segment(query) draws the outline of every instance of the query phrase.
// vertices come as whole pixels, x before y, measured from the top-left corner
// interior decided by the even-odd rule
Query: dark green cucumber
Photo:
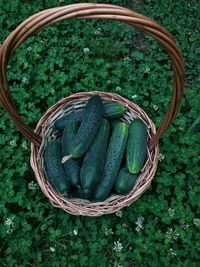
[[[114,187],[115,191],[119,194],[125,194],[129,193],[132,189],[139,175],[137,174],[132,174],[128,171],[127,167],[124,167],[124,168],[120,170],[119,174],[118,174],[114,184]]]
[[[73,192],[72,197],[84,199],[86,199],[90,200],[92,198],[92,194],[93,192],[89,189],[83,189],[81,188],[77,190],[78,191]]]
[[[79,111],[73,112],[69,114],[65,115],[64,116],[60,118],[55,121],[54,126],[58,129],[63,130],[65,126],[66,122],[71,120],[76,121],[80,123],[81,123],[83,116],[83,111],[81,110]]]
[[[115,125],[116,125],[120,122],[122,121],[119,119],[113,119],[109,121],[111,131],[114,129]]]
[[[68,155],[69,154],[69,150],[71,145],[78,130],[79,123],[76,121],[67,121],[65,125],[65,126],[62,137],[62,156]],[[71,158],[63,164],[64,169],[70,181],[73,186],[77,186],[79,182],[80,170],[81,164],[81,160],[79,159],[75,159]]]
[[[103,176],[98,185],[94,193],[94,199],[98,201],[102,201],[108,197],[110,191],[113,186],[121,164],[125,149],[128,135],[128,126],[126,123],[120,122],[114,127],[109,144],[106,156],[106,160],[104,168]]]
[[[83,119],[77,133],[71,146],[69,152],[66,156],[70,154],[72,158],[78,158],[80,157],[87,151],[94,140],[100,126],[103,116],[104,112],[104,108],[103,103],[100,97],[101,96],[96,95],[92,97],[91,97],[88,102],[85,108],[84,113]]]
[[[104,103],[104,107],[105,111],[104,113],[104,117],[109,120],[112,119],[118,118],[124,114],[126,110],[126,107],[123,105],[117,102],[112,101],[108,101]]]
[[[56,190],[62,194],[66,195],[69,191],[69,180],[67,176],[61,163],[61,145],[59,141],[57,140],[52,140],[47,143],[47,144],[44,150],[44,162],[48,180]]]
[[[121,104],[117,102],[112,101],[108,101],[104,103],[104,118],[105,118],[109,120],[116,118],[118,118],[121,116],[125,113],[126,107]],[[77,120],[80,124],[82,120],[84,115],[84,108],[83,110],[77,111],[63,116],[55,121],[54,125],[57,129],[61,130],[65,129],[64,128],[67,120]]]
[[[129,129],[129,132],[126,150],[126,164],[128,169],[132,174],[136,174],[140,172],[142,168],[143,167],[147,152],[147,127],[143,122],[143,121],[139,119],[136,119],[131,122]]]
[[[103,173],[103,169],[105,161],[107,146],[109,139],[109,124],[107,120],[103,119],[101,123],[101,125],[97,135],[89,150],[86,152],[81,169],[80,176],[81,182],[81,186],[83,189],[87,189],[92,191],[93,189],[98,183]]]

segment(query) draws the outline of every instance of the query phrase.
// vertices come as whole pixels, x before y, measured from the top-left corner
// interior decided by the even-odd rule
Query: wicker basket
[[[31,165],[35,173],[36,178],[43,192],[55,207],[60,208],[74,215],[98,216],[115,212],[124,207],[129,205],[141,196],[147,189],[150,185],[156,171],[158,160],[159,147],[158,142],[160,138],[169,127],[174,119],[178,109],[183,92],[184,80],[184,62],[175,42],[166,30],[150,19],[133,11],[120,6],[104,4],[83,3],[64,6],[45,10],[34,15],[27,19],[16,28],[7,38],[0,49],[0,101],[2,105],[21,132],[25,136],[31,141]],[[94,19],[107,19],[118,20],[137,28],[149,35],[153,36],[167,52],[173,64],[174,76],[174,89],[173,94],[169,108],[160,126],[156,131],[154,124],[140,107],[132,102],[116,94],[101,92],[78,93],[63,99],[47,110],[45,114],[38,123],[35,132],[24,122],[18,112],[11,95],[6,75],[6,66],[11,56],[14,52],[25,39],[32,34],[56,22],[68,19]],[[149,142],[146,162],[140,175],[134,187],[130,193],[124,196],[114,195],[111,196],[103,202],[90,202],[86,200],[71,198],[66,198],[56,192],[49,183],[45,180],[46,175],[43,166],[43,151],[47,142],[52,136],[52,126],[55,120],[65,114],[84,107],[88,98],[95,94],[99,94],[104,101],[110,100],[119,102],[126,106],[127,110],[122,120],[129,122],[135,118],[138,117],[144,121],[148,128]]]

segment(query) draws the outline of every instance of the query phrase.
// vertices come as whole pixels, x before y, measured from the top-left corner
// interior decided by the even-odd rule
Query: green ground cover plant
[[[150,188],[132,205],[114,214],[94,218],[73,216],[61,210],[53,208],[39,188],[29,163],[30,153],[30,144],[19,132],[4,110],[0,107],[0,266],[69,267],[83,266],[118,267],[158,267],[162,266],[183,267],[198,267],[200,263],[200,200],[200,182],[199,178],[200,154],[200,134],[199,130],[200,112],[199,94],[200,82],[200,2],[196,0],[187,1],[159,0],[112,0],[99,0],[98,3],[111,3],[128,7],[153,19],[167,29],[176,40],[185,60],[186,78],[184,94],[179,112],[173,124],[160,141],[160,154],[157,172]],[[62,98],[77,92],[96,90],[117,93],[135,102],[143,108],[154,122],[158,126],[167,110],[172,92],[172,68],[167,55],[154,39],[120,22],[100,20],[82,21],[61,22],[47,28],[32,36],[21,45],[9,63],[7,71],[13,97],[20,112],[30,126],[34,128],[42,115],[48,108]],[[16,26],[29,16],[44,9],[79,2],[68,0],[37,0],[33,1],[23,0],[15,0],[9,1],[0,0],[0,44]]]

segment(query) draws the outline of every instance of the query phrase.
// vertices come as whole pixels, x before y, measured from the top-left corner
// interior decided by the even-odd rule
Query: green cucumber
[[[68,155],[69,154],[69,150],[71,145],[78,130],[79,123],[76,121],[67,121],[62,135],[62,156]],[[75,159],[71,158],[63,164],[64,169],[70,181],[73,186],[78,186],[80,173],[81,161],[80,159]]]
[[[78,198],[91,200],[92,196],[92,191],[89,189],[83,189],[81,188],[77,190],[78,191],[73,192],[72,197]]]
[[[128,169],[132,174],[136,174],[140,172],[142,168],[143,167],[147,152],[147,141],[148,137],[147,132],[147,127],[142,120],[138,119],[136,119],[131,122],[129,129],[129,132],[126,150],[126,164]]]
[[[67,176],[61,163],[61,145],[59,141],[57,140],[50,140],[47,144],[44,150],[44,162],[45,168],[47,175],[47,179],[58,192],[62,194],[67,195],[69,191],[69,180]]]
[[[116,118],[118,118],[124,114],[126,109],[126,107],[121,104],[117,102],[111,101],[106,101],[108,102],[104,102],[104,118],[108,119],[109,120]],[[65,129],[64,128],[67,120],[77,120],[80,124],[82,120],[84,115],[84,109],[79,111],[78,111],[67,114],[60,118],[55,121],[54,125],[57,129],[61,130]]]
[[[81,169],[80,176],[81,184],[81,188],[86,189],[92,191],[94,187],[96,187],[97,184],[102,176],[106,153],[108,141],[109,141],[109,124],[107,120],[103,119],[101,123],[101,125],[97,135],[89,150],[86,152]]]
[[[79,158],[80,157],[87,151],[94,140],[100,126],[103,116],[104,112],[104,108],[103,103],[100,97],[101,96],[95,95],[89,99],[84,111],[84,116],[82,120],[81,124],[69,150],[69,154],[65,155],[68,156],[75,158]]]
[[[114,129],[115,125],[116,125],[120,122],[122,121],[119,119],[113,119],[109,121],[111,131]]]
[[[118,118],[124,114],[126,110],[126,107],[123,105],[117,102],[111,101],[106,101],[104,104],[105,111],[104,113],[104,117],[109,120],[112,119]]]
[[[63,130],[65,126],[66,122],[71,120],[76,121],[80,123],[81,123],[83,116],[83,111],[81,110],[79,111],[73,112],[63,116],[63,117],[60,118],[55,121],[54,126],[58,129]]]
[[[127,167],[124,167],[124,168],[120,170],[119,174],[118,174],[114,184],[114,188],[117,193],[120,194],[126,194],[130,192],[132,190],[135,183],[139,175],[137,174],[132,174],[128,171]]]
[[[114,127],[109,144],[106,156],[106,160],[104,168],[103,176],[98,185],[94,193],[94,199],[98,201],[102,201],[108,197],[110,191],[113,186],[121,164],[123,158],[127,140],[128,134],[128,126],[126,123],[120,122]]]

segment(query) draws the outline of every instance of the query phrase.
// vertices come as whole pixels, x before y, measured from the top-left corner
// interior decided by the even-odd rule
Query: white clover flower
[[[119,210],[116,212],[116,216],[120,217],[121,219],[122,215],[122,211],[120,210]]]
[[[117,86],[115,90],[117,91],[121,91],[121,87]]]
[[[33,190],[35,190],[37,186],[37,184],[33,181],[31,181],[28,185],[28,189]]]
[[[143,217],[139,217],[135,223],[137,226],[135,229],[138,233],[141,229],[144,229],[143,222],[144,224],[144,218]]]
[[[95,35],[97,35],[101,33],[101,28],[97,28],[95,31]]]
[[[74,235],[77,235],[78,233],[78,229],[74,229],[73,232]]]
[[[11,146],[16,147],[17,145],[16,140],[14,139],[9,142]]]
[[[89,48],[85,48],[83,49],[84,53],[89,53],[90,49],[89,51]]]
[[[180,126],[177,128],[181,131],[183,131],[185,129],[181,126]]]
[[[174,217],[175,213],[175,210],[170,208],[169,207],[168,212],[170,216],[170,217]]]
[[[49,249],[53,254],[55,251],[55,247],[51,247],[53,246],[49,247]]]
[[[27,68],[28,67],[28,63],[26,63],[28,62],[24,63],[24,67]]]
[[[181,226],[185,231],[188,227],[189,229],[189,224],[186,224],[184,222]]]
[[[121,251],[123,247],[121,242],[119,240],[116,242],[114,242],[114,245],[113,250],[117,251],[115,252],[120,252]]]
[[[23,84],[27,83],[28,79],[25,77],[22,78],[22,83],[25,83]]]
[[[160,153],[158,156],[158,160],[160,161],[164,160],[165,157],[164,154]]]
[[[194,217],[193,222],[198,228],[200,225],[200,219],[198,218],[195,218]]]
[[[14,224],[13,218],[14,219],[12,216],[11,218],[7,218],[4,222],[4,226],[5,225],[7,229],[6,232],[9,234],[13,232]]]
[[[27,142],[25,140],[22,144],[22,146],[26,151],[27,149]]]
[[[136,95],[132,95],[131,98],[133,99],[137,98],[137,95],[135,94]]]
[[[177,255],[171,247],[168,252],[168,254],[172,256],[176,256]]]
[[[123,266],[115,261],[114,266],[115,267],[123,267]]]
[[[108,236],[110,234],[114,234],[113,230],[110,228],[111,229],[105,228],[105,235]]]
[[[158,110],[158,106],[157,105],[153,105],[153,109],[156,110]]]
[[[147,74],[149,74],[151,69],[147,66],[146,67],[144,73]]]
[[[14,224],[13,217],[11,218],[6,218],[6,221],[5,219],[4,223],[8,228],[10,227],[14,227]]]
[[[172,239],[177,240],[179,236],[179,234],[175,231],[177,230],[173,230],[171,227],[166,233],[166,238],[168,239]]]
[[[122,60],[126,61],[130,61],[131,60],[130,57],[126,56],[128,57],[126,57]]]
[[[138,233],[141,229],[138,225],[135,229]]]
[[[28,49],[26,50],[31,51],[32,48],[30,46],[26,48]]]

